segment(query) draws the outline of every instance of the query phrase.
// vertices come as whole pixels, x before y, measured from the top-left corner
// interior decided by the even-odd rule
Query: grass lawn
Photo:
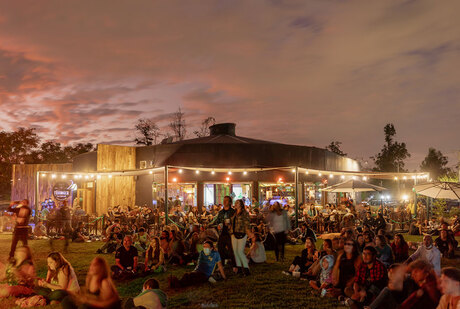
[[[275,262],[274,251],[267,251],[268,263],[251,267],[252,276],[248,277],[242,277],[230,275],[230,268],[226,269],[229,280],[212,285],[207,283],[196,288],[190,288],[178,291],[167,289],[167,279],[170,274],[180,277],[185,271],[191,271],[193,267],[184,268],[176,267],[168,267],[167,273],[151,275],[160,282],[161,287],[168,295],[170,308],[266,308],[340,308],[339,304],[333,300],[312,296],[306,281],[301,281],[281,274],[281,270],[286,270],[295,255],[299,255],[303,246],[298,245],[294,246],[286,246],[286,258],[283,264]],[[92,243],[70,243],[69,252],[65,256],[73,266],[78,277],[80,284],[83,286],[90,261],[97,255],[96,250],[101,246],[102,242]],[[50,250],[49,242],[45,240],[35,240],[29,242],[36,264],[38,276],[44,278],[46,274],[46,257]],[[144,277],[126,283],[116,284],[121,297],[133,297],[141,291],[143,282],[150,277]],[[11,235],[0,234],[0,261],[5,264],[10,247]],[[14,299],[0,300],[0,308],[14,308]],[[443,260],[442,266],[451,266],[460,267],[460,260]],[[114,254],[103,255],[110,264],[114,264]],[[421,236],[406,236],[407,241],[421,241]],[[55,250],[62,250],[64,242],[55,241]],[[60,308],[60,305],[43,307],[46,308]]]

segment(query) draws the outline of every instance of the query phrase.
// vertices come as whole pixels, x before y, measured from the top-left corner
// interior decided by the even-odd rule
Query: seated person
[[[120,228],[117,226],[113,226],[113,228],[109,227],[110,231],[105,240],[105,241],[104,245],[95,252],[99,254],[104,253],[111,253],[115,251],[116,251],[121,244],[120,238],[122,238],[122,234],[120,232]]]
[[[162,309],[167,307],[167,296],[161,289],[160,291],[158,280],[151,278],[144,282],[142,292],[137,296],[133,298],[129,298],[123,305],[123,309],[133,309],[137,308],[156,309]]]
[[[145,229],[142,227],[140,227],[138,233],[135,234],[133,239],[134,243],[134,245],[138,251],[139,252],[144,253],[146,250],[148,246],[149,242],[149,238],[147,233],[145,233]]]
[[[403,236],[403,235],[399,233],[395,235],[394,240],[391,244],[391,248],[393,252],[395,261],[397,263],[401,263],[405,262],[408,258],[409,247]]]
[[[321,266],[319,262],[320,262],[321,258],[327,255],[333,255],[334,257],[337,255],[335,250],[332,249],[332,241],[329,239],[325,239],[323,242],[322,246],[322,250],[317,254],[317,257],[312,265],[311,265],[306,273],[306,277],[310,280],[316,280],[321,270]]]
[[[385,236],[379,235],[377,235],[375,239],[376,246],[375,247],[377,251],[377,257],[386,267],[390,266],[394,262],[392,249],[391,248],[387,243]]]
[[[406,264],[410,262],[418,259],[422,259],[430,263],[434,269],[435,273],[440,276],[441,264],[441,254],[439,250],[434,246],[431,235],[425,235],[423,238],[423,242],[413,254],[406,260]]]
[[[448,231],[444,229],[440,231],[440,236],[435,240],[435,244],[437,248],[438,248],[442,255],[442,257],[452,259],[450,258],[455,258],[455,253],[454,244],[450,238],[448,236]]]
[[[72,242],[84,242],[88,240],[88,238],[83,234],[84,232],[83,222],[79,222],[77,227],[72,233]]]
[[[441,298],[437,309],[441,309],[460,308],[460,269],[453,267],[447,267],[442,269],[440,280],[440,287],[442,291],[443,295]]]
[[[169,231],[165,230],[164,229],[161,233],[160,240],[160,246],[163,250],[165,257],[165,259],[168,259],[169,255],[168,255],[170,250],[169,239],[170,235]]]
[[[170,242],[169,247],[170,250],[168,255],[169,257],[169,263],[172,264],[176,264],[181,265],[185,264],[185,260],[184,258],[185,252],[185,248],[184,244],[182,240],[181,233],[174,230],[172,230],[171,233],[171,238]]]
[[[84,293],[69,292],[69,295],[64,298],[61,305],[65,309],[71,309],[84,308],[88,309],[95,308],[116,309],[120,308],[120,299],[114,283],[110,275],[110,270],[106,261],[100,257],[96,257],[91,262],[88,273],[86,277],[86,289]]]
[[[377,250],[372,246],[366,246],[363,251],[362,256],[363,262],[357,272],[353,288],[353,294],[350,299],[347,300],[347,304],[351,304],[355,303],[359,306],[368,306],[387,284],[388,279],[387,275],[387,271],[384,265],[377,258]]]
[[[212,275],[216,265],[217,265],[221,275],[224,280],[226,277],[221,259],[219,253],[214,250],[213,242],[206,240],[203,245],[203,249],[200,253],[197,266],[193,272],[185,273],[180,280],[174,276],[169,277],[169,284],[171,288],[180,288],[203,283],[209,280],[212,281]]]
[[[16,297],[34,294],[34,289],[35,269],[31,254],[30,248],[27,245],[16,249],[14,257],[7,265],[4,272],[0,276],[0,298],[9,297]]]
[[[37,294],[44,296],[49,301],[62,301],[68,294],[68,292],[74,292],[76,293],[80,291],[80,287],[74,270],[68,261],[58,252],[53,252],[48,255],[47,260],[48,269],[46,279],[47,280],[39,279],[38,284],[40,288],[36,289]]]
[[[247,256],[249,263],[262,263],[266,262],[266,255],[264,246],[261,241],[260,236],[260,234],[256,233],[251,233],[250,237],[251,243],[251,245],[248,253]]]
[[[114,278],[119,278],[122,276],[130,277],[134,277],[138,270],[139,265],[138,264],[138,252],[136,248],[132,244],[132,236],[128,235],[124,237],[123,244],[116,252],[115,257],[115,262],[116,264],[111,267],[112,272]]]
[[[315,290],[320,290],[321,292],[321,297],[324,297],[326,294],[328,289],[332,287],[332,271],[334,264],[334,256],[332,255],[327,255],[322,258],[320,262],[321,268],[320,276],[318,281],[312,280],[309,281],[309,285]]]
[[[447,232],[447,236],[449,240],[453,243],[454,249],[455,250],[458,246],[458,242],[455,238],[455,234],[454,234],[453,230],[449,229],[449,227],[447,223],[443,222],[441,225],[441,230],[446,230]]]
[[[282,273],[286,274],[291,275],[295,272],[300,272],[301,275],[307,272],[309,268],[318,258],[318,253],[315,244],[311,238],[307,238],[305,242],[305,248],[301,251],[301,256],[296,256],[293,261],[288,271]]]
[[[33,231],[34,236],[37,237],[43,237],[47,236],[46,229],[46,227],[44,226],[42,221],[38,221]]]
[[[435,309],[440,301],[441,294],[437,286],[437,279],[432,267],[431,264],[423,260],[417,260],[410,263],[408,267],[411,277],[419,287],[417,290],[410,294],[408,298],[400,305],[399,309],[418,308]]]
[[[148,271],[161,272],[165,271],[164,262],[164,254],[163,250],[160,245],[160,241],[158,237],[153,237],[148,248],[147,249],[145,257],[144,270],[146,272]]]
[[[346,239],[344,247],[344,251],[340,254],[338,256],[335,263],[333,271],[333,283],[335,287],[333,294],[343,301],[345,295],[349,294],[351,297],[353,290],[353,286],[355,277],[361,265],[362,261],[361,254],[358,248],[358,243],[350,239]]]

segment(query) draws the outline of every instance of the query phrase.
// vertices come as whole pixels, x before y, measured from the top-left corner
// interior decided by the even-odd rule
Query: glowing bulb
[[[211,170],[211,174],[214,175],[215,173],[214,169],[212,172]]]
[[[196,170],[195,173],[198,174],[201,172],[198,170]]]
[[[74,179],[78,179],[78,175],[74,175],[73,177]]]
[[[177,178],[173,178],[173,182],[177,182]]]
[[[153,174],[153,171],[149,171],[149,174]]]
[[[395,175],[394,180],[398,180],[398,176],[397,178]]]
[[[246,175],[247,175],[247,171],[244,171],[243,174]]]
[[[415,179],[416,177],[417,176],[412,176],[412,179]]]
[[[111,174],[107,177],[112,178],[112,175]]]
[[[101,179],[101,175],[97,175],[97,179]]]
[[[341,175],[341,179],[345,179],[345,176],[343,175]]]
[[[230,171],[228,171],[228,175],[232,175],[232,172]]]
[[[403,180],[406,180],[408,178],[405,176],[403,176]]]
[[[304,172],[308,175],[309,173],[309,171]]]
[[[295,173],[295,169],[292,169],[292,172]]]
[[[329,178],[333,178],[334,177],[332,173],[331,175],[330,173]]]
[[[180,169],[179,168],[178,173],[182,173],[183,171],[184,170]]]
[[[91,174],[90,177],[93,178],[94,178],[94,174]]]
[[[56,174],[52,174],[52,177],[53,179],[56,178]]]
[[[367,179],[366,175],[365,177],[364,175],[363,180],[366,181]]]
[[[87,175],[85,175],[85,179],[89,179],[89,176]]]
[[[40,175],[43,177],[45,177],[47,175],[44,173]]]
[[[355,180],[356,178],[356,176],[352,176],[352,179]]]
[[[226,181],[229,181],[231,179],[228,177],[227,176]]]
[[[66,175],[62,175],[61,177],[62,179],[66,179],[68,177]]]
[[[318,176],[321,177],[322,175],[322,173],[318,173]]]

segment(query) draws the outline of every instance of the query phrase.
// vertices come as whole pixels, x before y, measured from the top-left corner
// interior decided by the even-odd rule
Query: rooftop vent
[[[221,124],[216,124],[212,126],[209,127],[211,136],[220,135],[228,135],[235,136],[235,130],[236,124],[234,123],[219,123]]]

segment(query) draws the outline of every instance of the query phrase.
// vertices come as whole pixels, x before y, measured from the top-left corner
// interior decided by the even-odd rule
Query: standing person
[[[214,222],[219,225],[222,229],[217,243],[218,251],[222,260],[230,259],[234,268],[234,271],[236,271],[236,265],[232,247],[231,237],[229,232],[230,220],[234,215],[236,211],[232,207],[232,198],[229,196],[224,196],[224,202],[223,209],[219,211],[219,212]]]
[[[236,265],[238,268],[238,272],[242,273],[246,276],[250,275],[248,260],[245,255],[244,251],[248,234],[250,234],[250,220],[248,212],[245,209],[244,202],[239,198],[235,203],[236,211],[234,215],[231,219],[231,239],[233,251],[235,258]]]
[[[23,247],[28,245],[27,239],[28,237],[29,225],[29,221],[31,213],[31,209],[29,206],[29,200],[25,199],[21,201],[12,201],[8,207],[7,211],[16,214],[16,224],[14,229],[10,252],[9,255],[10,258],[13,258],[16,247],[19,240],[23,243]]]
[[[75,309],[80,308],[91,309],[96,308],[113,309],[117,309],[121,308],[120,299],[115,285],[111,277],[109,267],[104,258],[96,257],[91,262],[85,283],[86,289],[85,293],[81,293],[69,292],[70,295],[64,298],[61,305],[65,309]]]
[[[460,309],[460,270],[457,268],[451,267],[447,267],[442,269],[440,281],[440,288],[442,289],[442,293],[444,294],[441,298],[437,309]]]
[[[275,202],[271,211],[268,216],[268,221],[271,228],[274,234],[276,243],[275,250],[276,260],[279,261],[279,260],[284,261],[284,248],[286,240],[286,236],[290,228],[290,221],[288,217],[287,212],[281,208],[280,202]]]

